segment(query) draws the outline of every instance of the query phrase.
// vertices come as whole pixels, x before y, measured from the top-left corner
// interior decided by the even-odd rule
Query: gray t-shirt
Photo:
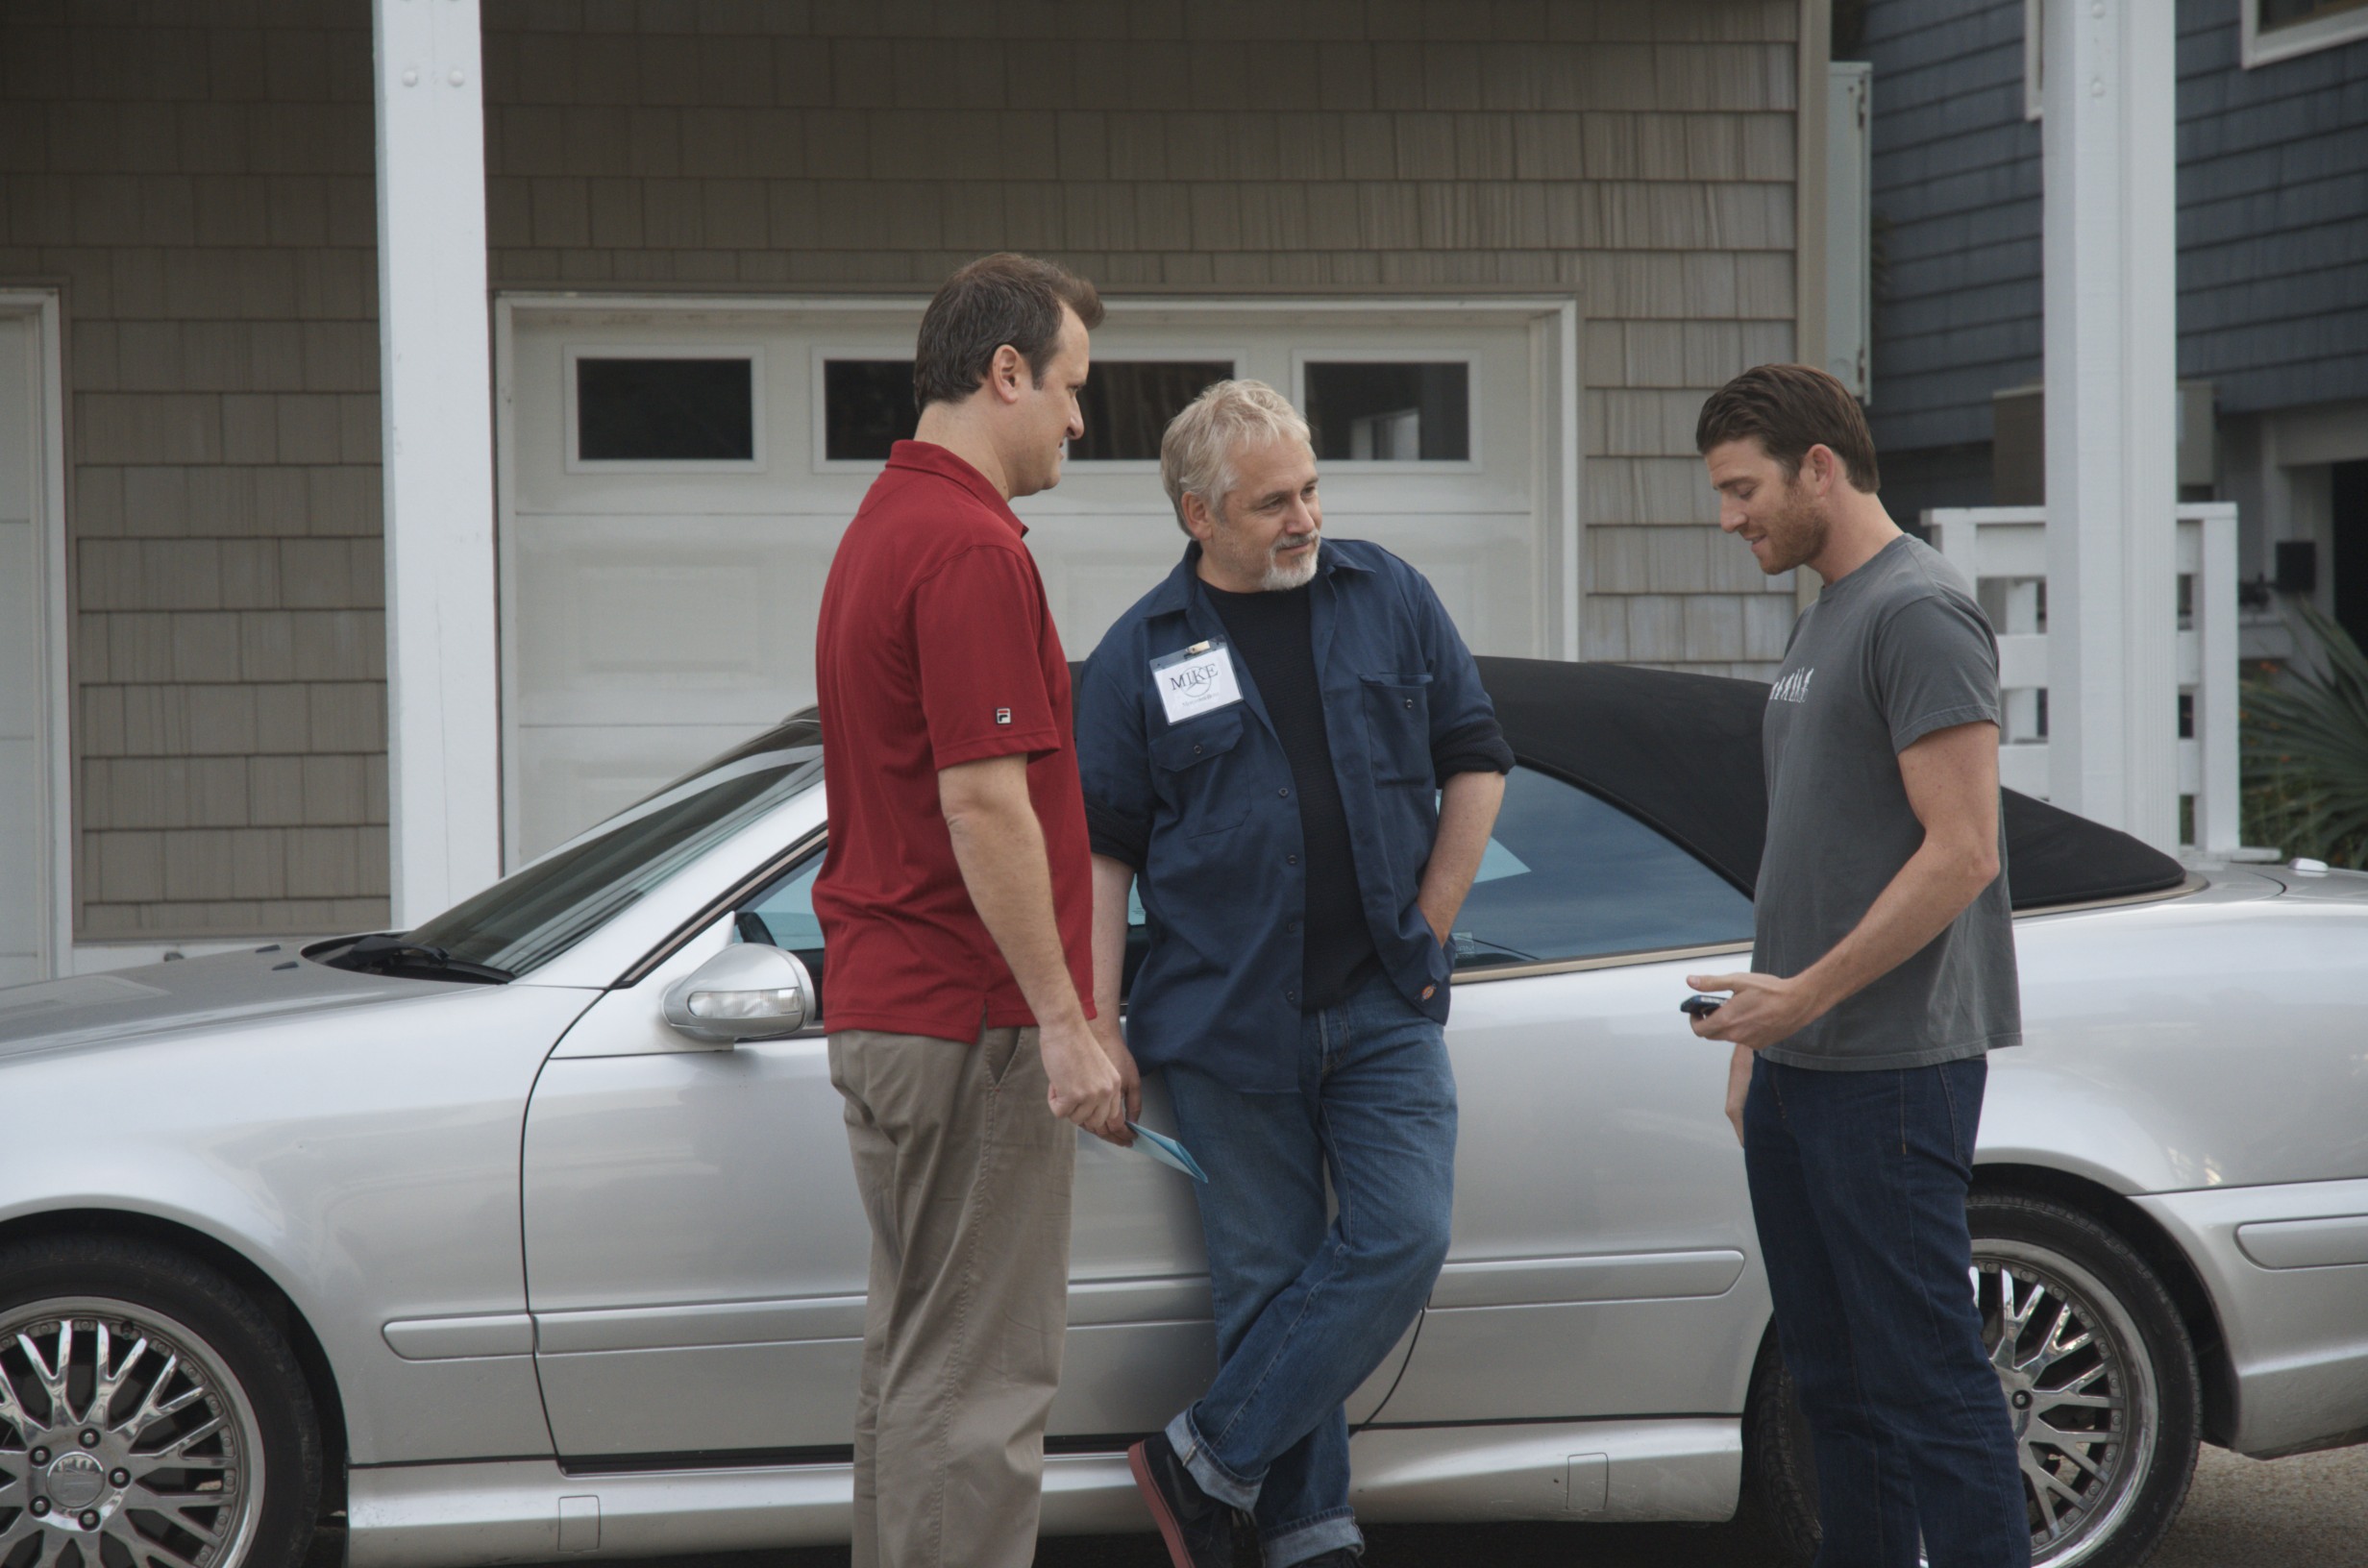
[[[2000,716],[1995,635],[1960,573],[1929,547],[1905,534],[1827,589],[1798,619],[1768,703],[1763,736],[1769,802],[1768,831],[1757,886],[1754,968],[1786,977],[1806,970],[1849,933],[1924,840],[1909,801],[1895,755],[1930,732]],[[2020,1042],[2020,1014],[2001,814],[2000,875],[1929,945],[1764,1055],[1794,1066],[1855,1070],[1920,1066],[1965,1058]]]

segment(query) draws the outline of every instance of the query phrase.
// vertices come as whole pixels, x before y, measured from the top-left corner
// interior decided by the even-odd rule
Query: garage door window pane
[[[1207,385],[1234,374],[1231,361],[1096,361],[1080,399],[1085,434],[1068,448],[1071,460],[1157,460],[1161,437],[1170,420]],[[883,461],[895,441],[911,437],[916,426],[910,360],[829,360],[825,364],[826,456],[832,460]]]
[[[1457,920],[1453,938],[1458,970],[1745,942],[1753,935],[1750,898],[1683,848],[1625,812],[1565,782],[1526,768],[1517,768],[1508,779],[1505,800],[1474,886]]]
[[[1170,421],[1211,383],[1230,378],[1235,370],[1231,361],[1094,361],[1087,384],[1080,397],[1084,434],[1069,446],[1068,456],[1073,460],[1158,460],[1161,438]]]
[[[752,361],[747,358],[584,357],[576,360],[579,460],[586,461],[750,461],[755,456]]]
[[[827,460],[885,461],[895,441],[912,438],[918,422],[914,399],[914,368],[911,359],[831,359],[825,362],[825,454]]]
[[[1470,453],[1469,408],[1469,366],[1463,362],[1422,362],[1311,361],[1304,366],[1304,410],[1314,432],[1317,457],[1326,460],[1391,461],[1469,460]]]

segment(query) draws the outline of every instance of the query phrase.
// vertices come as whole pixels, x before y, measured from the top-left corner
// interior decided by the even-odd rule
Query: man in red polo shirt
[[[1045,1418],[1059,1381],[1076,1125],[1122,1142],[1140,1094],[1125,1048],[1092,1029],[1089,840],[1073,747],[1068,665],[1011,500],[1057,483],[1065,441],[1083,432],[1077,398],[1101,307],[1093,285],[1044,260],[999,254],[967,265],[943,286],[924,316],[916,350],[917,439],[899,443],[840,543],[823,595],[816,652],[830,843],[813,897],[827,949],[829,1058],[875,1239],[855,1433],[854,1568],[1024,1567],[1035,1555]]]

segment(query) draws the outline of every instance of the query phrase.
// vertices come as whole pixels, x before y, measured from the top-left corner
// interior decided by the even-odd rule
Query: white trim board
[[[0,314],[25,323],[32,342],[25,401],[31,419],[28,454],[35,474],[30,498],[41,654],[36,734],[40,760],[38,815],[42,846],[36,895],[44,909],[39,961],[48,975],[70,972],[74,920],[71,698],[67,667],[70,628],[66,576],[62,318],[59,295],[55,289],[0,289]]]

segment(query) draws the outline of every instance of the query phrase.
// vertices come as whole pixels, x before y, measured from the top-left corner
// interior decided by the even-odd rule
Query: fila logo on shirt
[[[1009,725],[1012,722],[1012,710],[1007,707],[999,707],[995,710],[995,723],[999,725]]]
[[[1806,699],[1814,672],[1813,668],[1799,671],[1786,676],[1773,685],[1769,700],[1801,703]]]

